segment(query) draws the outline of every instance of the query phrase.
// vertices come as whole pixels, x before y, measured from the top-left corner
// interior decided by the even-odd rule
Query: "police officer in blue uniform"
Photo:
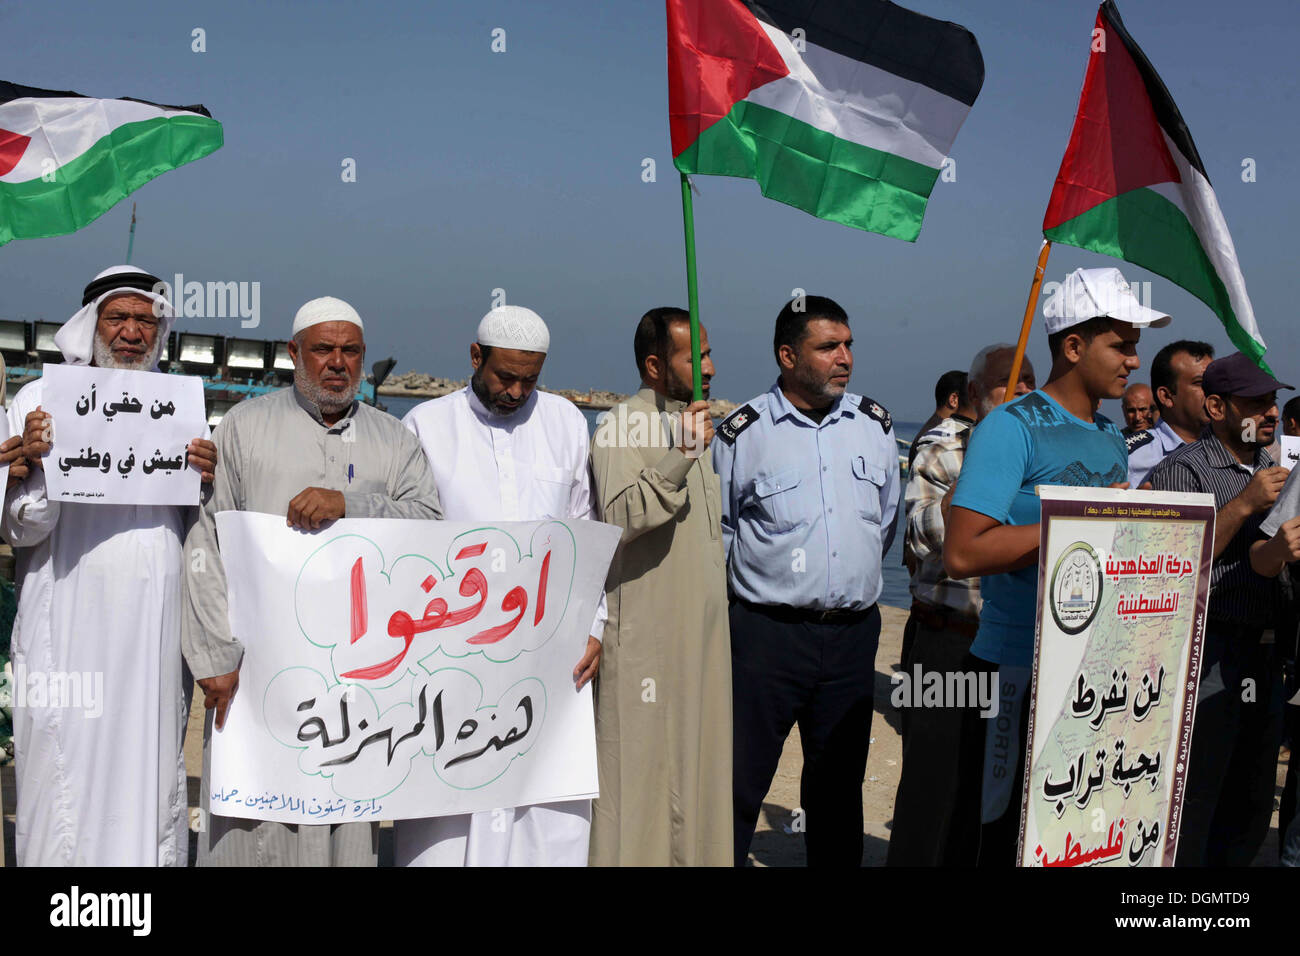
[[[803,295],[786,304],[777,318],[774,345],[781,376],[771,390],[738,408],[719,425],[713,463],[721,483],[723,532],[730,597],[734,727],[734,808],[736,865],[744,866],[760,810],[791,727],[798,722],[804,757],[800,809],[809,865],[860,865],[863,848],[862,786],[867,758],[873,705],[874,661],[879,639],[882,558],[892,542],[900,488],[899,458],[889,413],[875,400],[846,391],[853,366],[851,333],[845,311],[830,298]]]

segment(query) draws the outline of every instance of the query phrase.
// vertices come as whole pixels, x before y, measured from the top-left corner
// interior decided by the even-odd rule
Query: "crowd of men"
[[[996,680],[1009,747],[987,747],[993,724],[974,707],[913,708],[903,714],[904,755],[889,851],[890,865],[1011,865],[1016,845],[1037,585],[1038,484],[1068,484],[1212,492],[1218,508],[1214,577],[1179,861],[1212,865],[1250,862],[1268,826],[1282,718],[1282,658],[1294,650],[1271,609],[1282,606],[1287,563],[1300,559],[1300,489],[1271,454],[1280,384],[1239,354],[1214,360],[1206,343],[1175,341],[1154,358],[1150,388],[1129,386],[1141,330],[1170,322],[1138,303],[1115,268],[1072,272],[1063,285],[1066,307],[1047,317],[1051,369],[1041,389],[1027,357],[1006,403],[1016,349],[994,343],[937,383],[935,415],[914,441],[905,490],[890,412],[849,387],[854,364],[849,316],[833,299],[806,294],[783,305],[774,324],[775,384],[714,425],[707,401],[693,401],[691,327],[684,309],[650,309],[631,335],[640,389],[601,420],[593,439],[574,405],[536,387],[552,343],[544,320],[526,307],[500,306],[482,318],[470,347],[470,384],[417,407],[401,421],[357,400],[365,352],[363,319],[350,304],[328,296],[307,302],[292,321],[293,386],[236,404],[211,434],[195,436],[187,452],[203,489],[199,507],[121,506],[50,500],[42,466],[57,441],[38,380],[22,388],[8,409],[12,438],[0,445],[9,478],[0,531],[17,552],[19,603],[13,643],[14,665],[41,672],[103,670],[108,689],[98,721],[52,705],[15,710],[19,865],[186,865],[188,857],[184,740],[192,678],[202,690],[206,709],[197,862],[201,865],[375,865],[377,823],[295,825],[209,814],[210,748],[238,697],[243,642],[231,630],[216,514],[237,509],[283,515],[289,526],[314,532],[343,517],[473,521],[600,520],[623,529],[603,594],[572,672],[575,693],[593,681],[599,798],[396,822],[393,847],[398,865],[744,865],[786,738],[797,723],[803,758],[798,825],[812,866],[859,866],[863,852],[862,788],[871,737],[883,559],[901,523],[914,600],[904,639],[904,669],[977,673]],[[152,274],[118,266],[96,276],[56,340],[68,364],[155,371],[175,313]],[[1123,397],[1128,434],[1096,412],[1102,399]],[[700,329],[703,395],[715,371],[705,329]],[[1300,858],[1300,832],[1289,828],[1285,853]],[[1235,689],[1247,678],[1260,689],[1248,702]]]
[[[1213,564],[1196,712],[1177,854],[1179,866],[1244,866],[1256,859],[1270,825],[1285,700],[1296,691],[1283,666],[1296,657],[1298,610],[1285,567],[1300,558],[1300,480],[1280,466],[1276,427],[1281,416],[1289,434],[1300,435],[1300,399],[1293,399],[1279,417],[1276,393],[1288,388],[1239,352],[1216,359],[1211,344],[1181,339],[1162,347],[1151,362],[1149,386],[1133,383],[1141,329],[1168,326],[1170,318],[1140,305],[1117,269],[1072,272],[1061,288],[1066,307],[1046,316],[1051,369],[1045,385],[1035,391],[1033,367],[1022,364],[1017,389],[1024,397],[1002,405],[1014,349],[995,344],[977,353],[965,382],[967,401],[917,441],[905,495],[905,532],[913,601],[904,644],[903,670],[994,674],[1000,697],[998,721],[989,721],[976,700],[904,712],[902,767],[889,850],[890,865],[1011,865],[1015,860],[1022,792],[1037,595],[1039,528],[1038,485],[1080,485],[1213,494],[1216,510]],[[1289,769],[1280,820],[1282,862],[1300,865],[1300,826],[1295,817],[1296,774]],[[1122,431],[1097,411],[1102,400],[1120,398],[1127,428]],[[994,737],[1009,738],[1009,746],[993,747]]]

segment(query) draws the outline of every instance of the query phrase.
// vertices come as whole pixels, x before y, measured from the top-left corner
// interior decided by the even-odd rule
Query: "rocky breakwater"
[[[462,388],[467,384],[466,380],[455,380],[414,372],[407,372],[389,377],[378,391],[381,396],[403,396],[415,398],[433,398],[440,397]],[[628,396],[604,390],[544,389],[567,398],[579,407],[600,410],[608,409]],[[720,418],[729,414],[737,405],[725,399],[714,399],[709,402],[713,418]]]

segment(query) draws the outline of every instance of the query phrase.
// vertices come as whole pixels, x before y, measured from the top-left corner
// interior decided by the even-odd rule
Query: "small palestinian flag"
[[[37,89],[0,81],[0,246],[13,239],[39,238],[71,233],[98,218],[121,199],[156,176],[211,153],[223,144],[223,130],[203,106],[167,106],[129,98],[95,99],[75,93]]]
[[[912,242],[919,234],[928,198],[955,137],[981,88],[985,68],[976,38],[961,26],[923,16],[880,0],[667,0],[670,125],[675,166],[684,173],[754,178],[764,195],[825,219]]]
[[[1234,346],[1260,363],[1265,351],[1229,231],[1190,132],[1163,82],[1123,25],[1114,3],[1108,0],[1099,7],[1092,48],[1073,130],[1042,224],[1045,238],[1129,261],[1165,277],[1205,302],[1221,319]]]

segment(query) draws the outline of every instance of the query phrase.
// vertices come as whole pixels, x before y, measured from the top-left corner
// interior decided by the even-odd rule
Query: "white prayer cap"
[[[155,304],[154,311],[159,320],[158,335],[165,339],[174,323],[174,310],[166,295],[166,284],[146,271],[130,265],[118,265],[100,272],[84,289],[82,308],[64,323],[55,335],[55,345],[59,348],[68,364],[89,365],[92,358],[100,305],[106,300],[119,294],[135,294],[150,300]]]
[[[478,326],[477,341],[480,345],[525,351],[547,353],[549,348],[549,330],[540,316],[530,309],[518,306],[505,305],[493,309],[485,315]]]
[[[362,319],[355,309],[349,303],[334,297],[326,296],[311,300],[303,305],[298,311],[293,322],[291,337],[295,337],[305,329],[321,323],[339,321],[351,323],[364,330]]]

